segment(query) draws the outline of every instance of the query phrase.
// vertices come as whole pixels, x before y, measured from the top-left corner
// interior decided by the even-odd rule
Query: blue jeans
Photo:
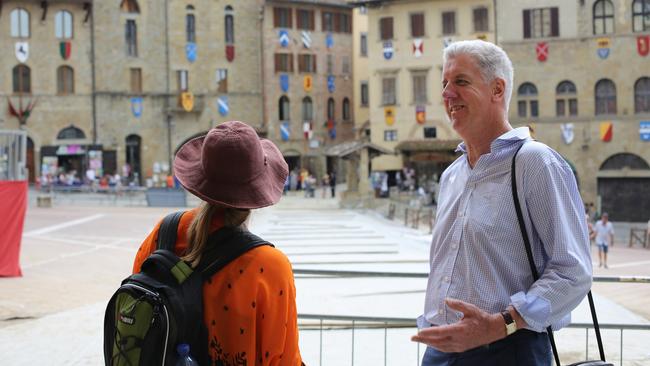
[[[506,338],[490,344],[459,353],[447,353],[441,352],[433,348],[428,347],[423,357],[422,366],[550,366],[552,362],[552,354],[550,344],[546,333],[539,333],[523,329],[525,330],[520,330]]]

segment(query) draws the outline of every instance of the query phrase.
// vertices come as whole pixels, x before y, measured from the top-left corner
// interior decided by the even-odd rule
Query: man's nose
[[[454,91],[452,85],[451,87],[451,83],[448,83],[443,89],[442,96],[444,100],[455,98],[457,97],[457,93]]]

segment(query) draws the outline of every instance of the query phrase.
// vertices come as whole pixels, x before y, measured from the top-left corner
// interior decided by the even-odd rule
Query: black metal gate
[[[634,222],[647,222],[650,217],[650,178],[598,178],[598,194],[601,198],[601,208],[602,212],[608,212],[611,221]]]

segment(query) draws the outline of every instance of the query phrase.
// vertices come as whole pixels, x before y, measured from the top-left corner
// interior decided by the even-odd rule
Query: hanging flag
[[[65,60],[68,60],[70,56],[71,52],[71,42],[69,41],[62,41],[59,48],[61,57]]]
[[[302,43],[305,49],[306,48],[310,48],[312,42],[310,33],[307,31],[302,31],[301,35]]]
[[[423,52],[423,40],[418,38],[413,40],[412,50],[414,55],[416,58],[420,58],[422,56]]]
[[[235,49],[233,44],[229,44],[227,45],[226,46],[226,58],[228,62],[232,62],[234,60],[235,54]]]
[[[310,75],[305,75],[303,80],[303,84],[304,90],[308,92],[312,90],[313,83],[312,80],[312,76]]]
[[[328,75],[327,78],[327,87],[329,92],[332,93],[335,91],[335,77],[332,75]]]
[[[394,107],[386,107],[384,108],[385,116],[385,121],[388,126],[392,126],[394,124],[395,120],[395,111]]]
[[[282,74],[279,76],[280,86],[282,91],[286,93],[289,89],[289,75],[287,74]]]
[[[131,110],[134,116],[134,117],[139,118],[141,117],[143,110],[143,98],[141,97],[135,97],[131,98]]]
[[[19,118],[20,116],[19,112],[14,108],[8,97],[7,99],[8,105],[8,109],[9,113],[11,116]]]
[[[26,42],[16,42],[15,47],[15,55],[19,62],[24,63],[26,62],[29,57],[29,44]]]
[[[392,58],[394,52],[391,40],[383,43],[383,54],[385,59],[388,60]]]
[[[417,105],[416,108],[416,122],[421,125],[425,123],[426,119],[426,110],[424,105]]]
[[[332,33],[327,33],[326,38],[326,47],[329,49],[333,47],[334,43],[333,37]]]
[[[549,51],[548,43],[546,42],[538,42],[536,46],[537,61],[544,62],[547,60]]]
[[[219,113],[223,116],[227,116],[229,112],[229,107],[228,100],[227,96],[221,96],[217,98],[217,104]]]
[[[190,92],[184,92],[182,93],[181,94],[181,105],[186,112],[188,112],[192,111],[194,104],[194,95]]]
[[[650,35],[642,35],[637,37],[637,48],[639,55],[646,57],[650,52]]]
[[[640,121],[640,128],[639,126],[640,137],[642,141],[650,141],[650,121]]]
[[[574,124],[572,123],[566,123],[560,125],[562,136],[563,141],[564,141],[566,145],[571,144],[574,139],[575,135],[574,130]]]
[[[280,126],[280,131],[281,139],[284,141],[288,141],[290,137],[290,123],[288,122],[282,122]]]
[[[310,139],[312,138],[312,122],[310,121],[306,121],[304,122],[303,123],[303,128],[304,138],[309,140]]]
[[[191,42],[187,42],[185,50],[186,50],[186,56],[187,60],[191,63],[195,62],[197,57],[197,47],[196,43]]]
[[[332,128],[328,130],[329,137],[333,140],[336,139],[337,134],[336,133],[336,127],[334,126],[332,126]]]
[[[286,30],[282,29],[283,30],[280,30],[278,34],[279,38],[279,42],[282,48],[287,47],[288,47],[290,39],[289,36],[288,32]]]
[[[598,38],[597,41],[597,54],[601,59],[605,59],[609,56],[610,52],[610,39],[606,37],[602,38]]]
[[[605,142],[609,142],[612,140],[613,134],[613,126],[612,122],[601,122],[600,125],[600,136],[601,140]]]

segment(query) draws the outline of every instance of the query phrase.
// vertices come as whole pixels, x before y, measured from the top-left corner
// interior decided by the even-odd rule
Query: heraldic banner
[[[0,254],[0,277],[11,277],[22,276],[21,270],[19,264],[20,247],[23,231],[24,218],[27,204],[27,181],[8,181],[0,180]]]

